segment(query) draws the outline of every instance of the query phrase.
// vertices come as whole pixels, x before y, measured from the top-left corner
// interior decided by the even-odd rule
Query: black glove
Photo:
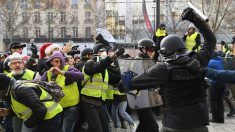
[[[119,48],[115,51],[115,55],[119,57],[120,56],[125,52],[125,49],[121,47],[117,47]]]
[[[193,22],[200,19],[201,21],[201,17],[196,14],[193,10],[194,9],[187,7],[189,8],[184,9],[184,10],[181,16],[182,20],[187,20]]]

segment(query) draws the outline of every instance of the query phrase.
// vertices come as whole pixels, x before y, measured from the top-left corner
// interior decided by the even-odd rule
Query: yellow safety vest
[[[82,88],[81,93],[81,94],[92,97],[101,98],[104,102],[107,98],[107,91],[109,86],[108,85],[108,79],[109,79],[107,70],[105,70],[105,77],[103,82],[102,74],[101,73],[97,73],[93,75],[92,80],[92,82],[90,81],[91,79],[89,75],[87,75],[84,71],[84,67],[82,71],[84,75],[84,79],[82,83],[84,86],[84,84],[86,85]]]
[[[22,77],[22,80],[33,80],[34,78],[35,72],[34,72],[30,70],[26,69]],[[6,75],[10,77],[11,77],[12,79],[13,75],[14,74],[10,73]]]
[[[31,86],[30,87],[38,88],[42,91],[40,97],[40,99],[47,109],[47,112],[45,118],[44,116],[44,120],[50,119],[57,115],[58,113],[62,112],[63,109],[62,109],[61,105],[60,105],[52,100],[52,96],[47,92],[43,89],[38,86],[37,84],[29,83],[25,83],[21,85]],[[11,94],[11,102],[12,102],[11,106],[13,110],[16,114],[18,118],[23,119],[25,121],[30,118],[33,112],[32,113],[32,109],[17,101],[12,95],[12,92]]]
[[[227,48],[224,44],[223,49],[224,54],[226,52],[227,53],[232,53],[230,51],[230,47],[227,45],[228,46]],[[227,52],[225,51],[227,50]],[[227,49],[228,48],[228,51]]]
[[[185,45],[186,43],[186,48],[191,51],[196,44],[196,38],[198,34],[196,31],[195,33],[194,33],[191,35],[189,37],[189,34],[186,38]]]
[[[107,99],[113,100],[114,98],[113,93],[114,95],[114,87],[112,85],[108,84],[108,86],[106,98]]]
[[[5,75],[9,74],[9,72],[5,70],[3,70],[3,72]]]
[[[63,88],[62,89],[62,90],[65,95],[59,102],[60,105],[64,108],[76,105],[79,103],[79,92],[78,90],[77,83],[75,82],[67,86],[65,86],[65,81],[66,77],[64,75],[58,74],[56,79],[56,83]],[[47,72],[47,76],[49,83],[51,80],[52,72],[50,71]],[[63,71],[68,71],[69,67],[69,65],[65,65],[63,69]]]
[[[164,36],[166,36],[166,31],[164,30],[162,30],[158,28],[158,29],[155,34],[157,37]]]

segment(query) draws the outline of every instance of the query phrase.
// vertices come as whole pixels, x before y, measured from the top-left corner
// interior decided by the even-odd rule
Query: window
[[[90,3],[90,0],[85,0],[85,3]]]
[[[61,22],[66,21],[66,13],[65,12],[61,12],[61,21],[63,21]]]
[[[66,27],[61,27],[61,38],[65,38],[66,36]]]
[[[78,19],[77,13],[74,13],[72,19],[73,21],[77,21]]]
[[[40,6],[40,0],[35,0],[35,4],[34,2],[36,8],[39,8]]]
[[[26,9],[28,5],[28,4],[27,0],[21,0],[21,7],[22,9]]]
[[[73,27],[73,38],[78,38],[78,27]]]
[[[40,13],[39,12],[35,12],[35,22],[39,22],[40,20]]]
[[[48,28],[48,36],[49,38],[53,38],[54,36],[54,31],[53,27],[49,27],[51,28]]]
[[[78,0],[72,0],[72,8],[77,8],[78,6]]]
[[[47,16],[47,20],[50,21],[52,21],[54,16],[53,17],[53,12],[48,12]]]
[[[41,31],[40,27],[37,27],[36,30],[36,38],[39,38],[41,35]]]
[[[27,27],[23,27],[23,38],[28,38],[28,28]]]
[[[91,18],[91,13],[89,12],[85,12],[85,20],[90,20]]]
[[[28,16],[27,12],[22,12],[22,19],[23,21],[27,21],[28,20]]]
[[[86,38],[90,38],[91,36],[91,28],[90,27],[86,27],[85,29],[86,33]]]

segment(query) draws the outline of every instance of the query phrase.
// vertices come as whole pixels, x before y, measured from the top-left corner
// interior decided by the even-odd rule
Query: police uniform
[[[161,90],[161,93],[164,105],[163,120],[163,132],[171,132],[180,131],[184,132],[188,131],[193,132],[208,132],[206,125],[209,125],[209,120],[206,100],[205,99],[205,90],[204,75],[199,74],[192,71],[191,69],[187,68],[185,62],[178,59],[167,60],[166,58],[166,62],[160,63],[150,68],[147,73],[141,74],[135,77],[131,81],[131,89],[146,89],[159,86]],[[190,59],[199,59],[202,66],[207,66],[211,55],[212,54],[216,44],[216,37],[205,22],[199,19],[197,15],[196,19],[194,13],[192,17],[187,17],[187,19],[194,23],[199,30],[203,34],[205,42],[205,46],[197,53],[193,53],[189,55]],[[159,50],[164,50],[160,54],[165,57],[169,57],[178,50],[175,46],[178,42],[183,43],[181,37],[174,35],[169,35],[162,40],[161,46],[168,46]],[[187,13],[192,13],[193,12],[187,9]],[[188,14],[184,15],[187,16],[191,16]],[[185,46],[182,47],[185,48]]]

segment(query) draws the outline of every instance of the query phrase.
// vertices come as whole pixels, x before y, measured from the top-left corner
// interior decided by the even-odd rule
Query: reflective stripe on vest
[[[166,31],[164,30],[162,30],[158,28],[158,29],[155,34],[157,37],[166,36]]]
[[[29,86],[35,88],[39,88],[41,91],[40,99],[47,109],[47,112],[45,118],[44,116],[44,120],[50,119],[52,118],[59,113],[62,112],[62,106],[57,103],[53,101],[51,95],[43,89],[38,86],[37,84],[29,83],[25,83],[21,85],[27,84],[26,85],[27,87]],[[13,110],[19,118],[24,120],[25,121],[29,118],[30,118],[32,114],[32,110],[28,107],[23,104],[22,104],[16,100],[14,98],[11,93],[11,99],[12,105],[11,105]]]
[[[26,69],[22,77],[22,80],[33,80],[34,78],[35,72],[34,72],[30,70]],[[10,73],[6,75],[10,77],[11,77],[12,79],[13,75],[14,74]]]
[[[84,71],[84,66],[82,70],[82,71],[84,75],[84,79],[82,83],[84,85],[85,81],[86,82],[85,86],[82,88],[81,93],[81,94],[92,97],[101,98],[105,101],[107,96],[108,84],[108,73],[106,69],[105,71],[105,75],[104,82],[101,74],[102,73],[97,73],[93,75],[92,79],[91,79],[89,75],[87,75]],[[90,81],[92,80],[92,82]]]
[[[196,31],[194,34],[193,32],[193,34],[189,36],[189,34],[186,38],[186,42],[185,40],[186,47],[188,50],[192,50],[193,48],[196,44],[196,38],[198,34]]]
[[[110,99],[110,100],[114,99],[113,93],[114,95],[114,90],[112,85],[108,84],[107,95],[106,94],[106,99]]]
[[[67,86],[65,86],[65,81],[66,77],[64,75],[58,74],[56,78],[56,83],[63,88],[62,89],[62,90],[65,95],[59,102],[60,105],[64,108],[76,105],[79,103],[79,93],[77,85],[77,82],[73,82],[73,83]],[[47,72],[47,76],[49,83],[51,80],[52,72],[50,71]],[[69,65],[65,65],[63,69],[63,71],[68,71],[69,67]]]

